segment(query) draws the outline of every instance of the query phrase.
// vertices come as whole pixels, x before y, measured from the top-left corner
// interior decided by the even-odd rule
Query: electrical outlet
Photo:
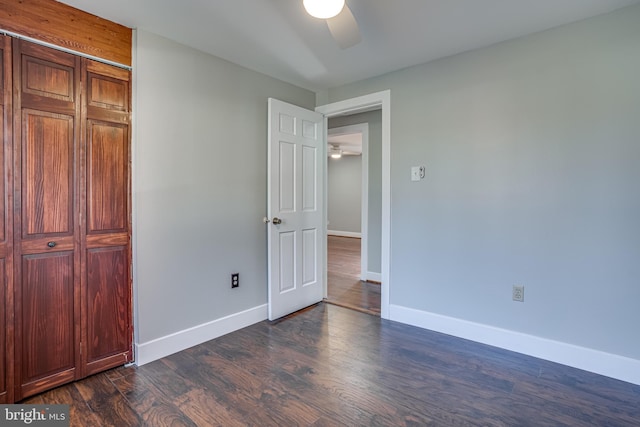
[[[513,288],[512,293],[512,297],[513,301],[524,302],[524,286],[520,285],[514,285]]]
[[[232,273],[231,276],[231,288],[235,288],[239,287],[239,273]]]

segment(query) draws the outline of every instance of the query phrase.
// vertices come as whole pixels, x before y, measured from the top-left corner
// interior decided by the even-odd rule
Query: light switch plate
[[[415,166],[411,167],[411,181],[419,181],[425,177],[425,166]]]

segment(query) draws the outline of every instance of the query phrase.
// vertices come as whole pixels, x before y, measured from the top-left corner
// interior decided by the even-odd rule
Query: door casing
[[[390,195],[391,191],[390,168],[390,151],[391,147],[390,128],[390,89],[316,107],[316,111],[324,115],[324,123],[325,141],[327,138],[328,118],[340,115],[359,113],[379,109],[381,110],[382,120],[382,209],[381,232],[381,318],[390,319],[390,292],[391,284],[390,280],[391,224],[391,214]],[[324,163],[324,171],[325,187],[323,199],[324,231],[326,236],[326,224],[328,215],[327,208],[327,172],[328,162],[325,156]],[[324,295],[327,296],[326,252],[323,260],[324,276]]]

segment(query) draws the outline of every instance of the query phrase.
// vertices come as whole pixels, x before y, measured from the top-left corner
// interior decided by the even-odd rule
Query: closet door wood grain
[[[0,403],[7,403],[12,401],[13,395],[12,385],[13,381],[13,314],[13,298],[12,243],[12,208],[11,204],[12,196],[12,186],[8,179],[11,174],[12,119],[11,54],[11,41],[9,37],[0,36],[0,206],[0,348]]]
[[[131,232],[130,159],[130,71],[88,60],[83,60],[82,78],[84,86],[83,95],[83,132],[86,142],[82,152],[84,168],[82,174],[83,216],[86,220],[82,232],[84,309],[85,338],[86,350],[83,354],[84,375],[88,375],[132,361],[132,303],[130,265],[131,254],[130,239]]]
[[[9,391],[10,387],[7,374],[10,370],[8,356],[7,358],[8,348],[7,342],[9,337],[7,326],[9,324],[6,307],[7,307],[7,282],[5,278],[6,276],[6,263],[4,259],[0,259],[0,305],[3,309],[2,313],[0,313],[0,405],[9,402]]]
[[[79,378],[81,319],[79,208],[76,167],[78,162],[80,110],[80,59],[72,55],[15,39],[13,43],[14,104],[15,207],[14,227],[15,291],[15,366],[16,378],[15,399],[19,400],[55,386]]]

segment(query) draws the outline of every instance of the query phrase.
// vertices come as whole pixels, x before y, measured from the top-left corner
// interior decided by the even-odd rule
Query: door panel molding
[[[75,117],[54,113],[23,108],[21,112],[22,118],[22,180],[21,184],[22,206],[22,239],[54,235],[73,235],[75,231],[74,220],[74,187]]]
[[[87,250],[87,262],[86,311],[87,315],[86,376],[115,364],[123,364],[130,360],[127,355],[131,348],[129,316],[127,310],[130,305],[128,301],[130,297],[128,250],[127,246],[112,247],[91,249]],[[103,325],[110,325],[106,329]]]

